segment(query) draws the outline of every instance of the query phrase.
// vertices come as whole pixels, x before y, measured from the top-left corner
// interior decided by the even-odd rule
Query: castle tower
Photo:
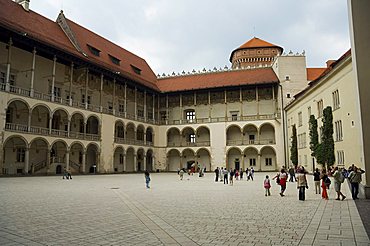
[[[232,52],[230,57],[230,61],[232,64],[232,68],[242,68],[250,66],[261,66],[270,65],[274,62],[275,58],[283,52],[283,48],[279,46],[270,43],[256,37],[254,37]]]

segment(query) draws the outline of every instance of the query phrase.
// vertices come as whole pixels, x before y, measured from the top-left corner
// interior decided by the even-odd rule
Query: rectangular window
[[[16,153],[17,162],[25,162],[25,148],[17,148]]]
[[[141,75],[141,69],[135,66],[131,65],[131,67],[136,74]]]
[[[299,112],[298,115],[298,125],[299,127],[302,126],[302,112]]]
[[[186,112],[186,119],[188,123],[190,123],[194,122],[195,118],[195,111],[193,110],[189,110],[187,111]]]
[[[189,137],[189,142],[191,143],[195,143],[196,138],[195,140],[195,134],[190,134]]]
[[[342,141],[343,139],[342,121],[340,120],[339,120],[335,122],[335,129],[336,137],[336,141]]]
[[[322,117],[323,115],[323,100],[322,99],[317,102],[318,117]]]
[[[250,166],[256,166],[256,159],[255,158],[251,158],[250,160],[249,158],[249,162]]]
[[[265,165],[268,166],[272,166],[272,158],[265,158]]]
[[[83,93],[82,95],[82,101],[81,99],[82,104],[85,104],[86,100],[86,97]],[[91,103],[91,96],[87,96],[87,104],[90,105]]]
[[[120,65],[120,60],[117,58],[111,55],[109,55],[109,57],[112,62],[113,63],[117,65]]]
[[[120,113],[124,113],[124,104],[119,104],[119,111]]]
[[[236,114],[232,114],[232,121],[237,121],[238,119],[238,115]]]
[[[143,118],[144,116],[144,110],[138,109],[137,112],[137,116]]]
[[[339,92],[338,90],[334,90],[336,91],[332,92],[333,104],[333,110],[338,109],[340,107]]]
[[[87,44],[87,45],[89,49],[92,54],[99,57],[100,55],[101,50],[100,52],[100,50],[92,46]]]
[[[254,144],[255,142],[255,135],[249,135],[249,144]]]

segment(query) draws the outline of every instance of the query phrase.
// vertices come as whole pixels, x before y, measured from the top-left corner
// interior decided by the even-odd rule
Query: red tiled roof
[[[232,59],[234,52],[235,52],[242,49],[247,49],[262,48],[269,47],[273,48],[277,48],[281,50],[282,53],[283,49],[283,48],[279,46],[273,44],[263,40],[256,37],[254,37],[236,49],[232,51],[230,58],[230,63],[232,60]]]
[[[88,56],[87,58],[79,52],[75,48],[57,23],[31,10],[26,12],[21,5],[9,0],[0,0],[0,25],[19,33],[24,34],[28,37],[35,40],[78,57],[83,60],[90,62],[115,72],[119,72],[123,75],[136,81],[152,89],[157,90],[155,75],[145,60],[129,52],[98,35],[80,26],[69,20],[67,21],[74,33],[82,48]],[[100,57],[95,57],[87,50],[87,43],[102,51]],[[116,65],[111,62],[108,53],[121,60],[121,66]],[[137,75],[132,69],[131,64],[141,70],[141,75]]]
[[[308,68],[306,69],[307,73],[307,79],[308,81],[312,81],[319,77],[326,69],[327,68]]]
[[[157,89],[155,84],[157,79],[156,76],[144,59],[141,58],[102,37],[91,31],[83,27],[68,19],[66,19],[68,24],[72,30],[75,35],[78,42],[81,47],[88,56],[88,59],[103,66],[108,67],[114,71],[118,71],[135,80],[140,82],[145,85],[153,89]],[[92,54],[87,46],[89,45],[101,51],[99,57]],[[120,65],[113,64],[109,56],[110,55],[120,60]],[[140,69],[141,71],[141,75],[136,74],[131,66],[131,65]]]
[[[259,69],[233,70],[231,71],[208,73],[189,75],[172,77],[159,79],[157,83],[159,89],[163,92],[186,91],[197,89],[217,88],[231,86],[265,84],[278,83],[278,79],[276,75],[271,68],[261,68]]]

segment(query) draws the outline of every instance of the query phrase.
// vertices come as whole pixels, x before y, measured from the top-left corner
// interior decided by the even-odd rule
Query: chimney
[[[330,67],[331,65],[332,64],[337,60],[328,60],[326,63],[328,69]]]
[[[27,11],[29,11],[29,6],[30,0],[15,0],[15,2],[19,4]]]

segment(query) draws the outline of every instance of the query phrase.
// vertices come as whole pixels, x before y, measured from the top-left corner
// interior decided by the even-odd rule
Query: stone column
[[[257,115],[258,119],[259,117],[259,98],[258,91],[258,87],[256,87],[256,103],[257,111],[256,109]]]
[[[209,116],[209,123],[211,121],[212,115],[211,100],[211,94],[209,90],[208,93],[208,106],[209,110],[208,108]]]
[[[182,101],[182,94],[180,94],[179,102],[180,112],[180,124],[184,123],[183,122],[184,116],[183,110],[182,106],[183,108]]]
[[[100,173],[101,165],[100,167],[101,162],[100,158],[101,158],[100,152],[99,152],[97,153],[96,154],[96,161],[97,159],[96,168],[96,173]]]
[[[143,170],[146,171],[147,170],[146,167],[146,155],[143,155]]]
[[[152,105],[153,103],[152,112],[152,119],[154,124],[155,120],[155,95],[153,92],[153,100]]]
[[[180,155],[180,161],[179,166],[180,164],[180,169],[183,168],[183,157],[181,153]],[[169,170],[169,164],[167,159],[167,164]]]
[[[242,89],[240,86],[240,120],[243,120],[243,102],[242,93]]]
[[[126,154],[127,153],[123,153],[123,170],[125,173],[127,169],[127,165],[126,162],[127,164]]]
[[[35,46],[33,50],[32,54],[33,52],[32,61],[31,73],[30,90],[30,96],[33,97],[34,93],[34,78],[35,70],[36,54],[36,48]]]
[[[28,115],[28,125],[27,129],[28,127],[28,132],[32,131],[31,130],[31,125],[32,113],[31,108]]]
[[[52,123],[53,115],[50,115],[49,122],[49,135],[51,135],[52,129]]]
[[[85,149],[82,153],[82,165],[81,163],[82,167],[82,173],[86,173],[86,153]]]
[[[69,161],[69,154],[70,152],[67,148],[65,155],[65,163],[67,170],[68,170],[70,166],[68,165],[70,164]]]
[[[67,136],[70,137],[70,131],[71,119],[68,119],[67,126]]]
[[[166,95],[166,125],[168,125],[169,113],[169,106],[168,108],[169,104],[168,99],[168,95]]]
[[[6,69],[6,91],[10,91],[10,80],[11,64],[11,53],[13,42],[12,43],[12,38],[10,38],[9,41],[8,46],[7,44],[8,48],[7,64]]]
[[[69,87],[69,105],[71,106],[73,105],[72,94],[72,88],[73,76],[74,68],[74,64],[72,61],[71,66],[70,76]]]
[[[29,147],[26,147],[25,152],[25,157],[24,170],[24,174],[28,175],[26,174],[28,174],[29,166]]]
[[[227,93],[225,89],[224,91],[224,97],[225,111],[225,121],[228,121],[227,106]]]
[[[133,156],[134,168],[134,172],[135,172],[139,171],[137,169],[137,156],[135,153]]]
[[[155,157],[156,156],[152,155],[152,168],[153,172],[156,172],[155,163]]]
[[[115,97],[116,91],[116,78],[114,78],[113,83],[113,94],[112,98],[113,96],[112,101],[112,112],[114,116],[115,114],[115,99],[116,95]]]
[[[146,123],[147,119],[147,112],[146,97],[146,91],[144,91],[144,120]]]
[[[48,172],[51,165],[51,146],[49,146],[47,152],[46,160],[47,172]]]
[[[258,167],[257,165],[257,171],[261,171],[261,165],[262,167],[261,160],[261,154],[258,154],[257,159],[257,163]]]
[[[55,93],[54,89],[55,85],[56,69],[56,62],[57,60],[56,55],[54,55],[53,60],[52,76],[51,92],[51,101],[54,102],[55,100]]]
[[[243,152],[241,155],[241,165],[240,165],[243,171],[244,169],[245,171],[245,168],[244,157],[245,159],[244,154]]]
[[[124,104],[124,117],[127,118],[127,83],[125,83],[124,88],[124,99],[125,97]]]

